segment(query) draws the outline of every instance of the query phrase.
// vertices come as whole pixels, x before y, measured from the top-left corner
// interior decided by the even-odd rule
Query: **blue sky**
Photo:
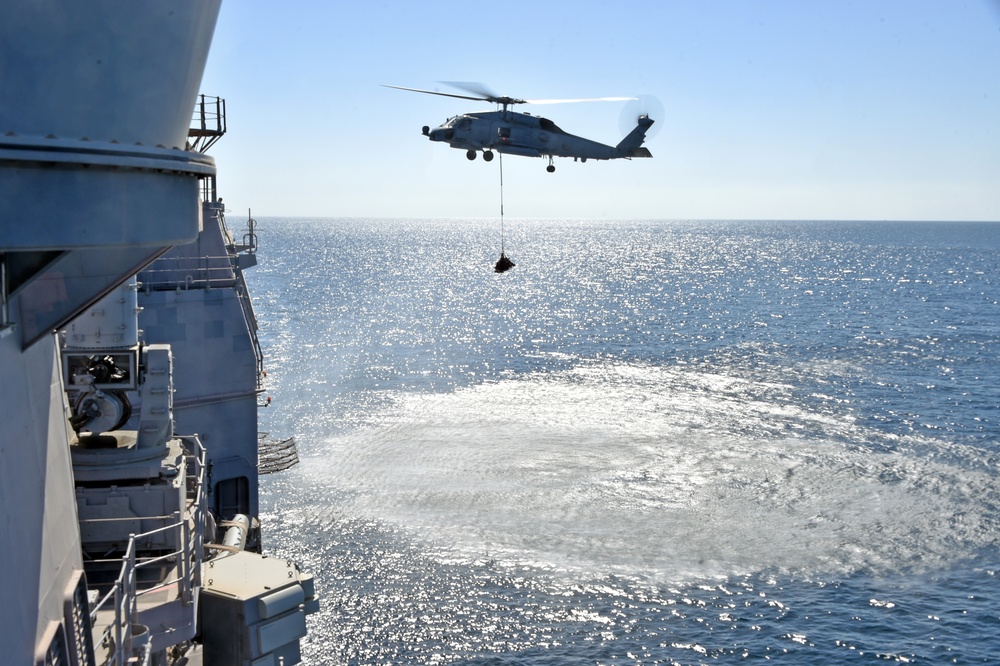
[[[229,133],[211,150],[218,164],[220,193],[232,210],[264,216],[487,218],[499,215],[499,162],[468,161],[463,152],[425,139],[419,129],[463,112],[491,109],[490,104],[391,90],[379,84],[445,90],[440,81],[479,81],[501,94],[527,98],[651,96],[663,110],[647,144],[654,159],[579,163],[557,158],[555,174],[545,173],[545,159],[504,158],[504,203],[507,217],[630,219],[823,219],[1000,220],[1000,3],[996,0],[875,0],[812,2],[797,0],[720,0],[641,2],[323,2],[274,3],[261,0],[224,1],[201,91],[227,99]],[[625,102],[517,107],[551,119],[566,131],[611,144],[621,140]]]

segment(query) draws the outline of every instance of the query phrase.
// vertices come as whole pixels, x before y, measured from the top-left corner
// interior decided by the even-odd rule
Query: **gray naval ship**
[[[242,272],[256,263],[253,221],[238,239],[229,232],[218,193],[214,160],[204,152],[225,133],[225,101],[197,94],[219,8],[218,0],[176,0],[160,2],[8,0],[0,24],[0,552],[0,642],[3,664],[297,664],[308,614],[317,608],[312,579],[292,561],[264,555],[258,520],[258,474],[295,462],[293,443],[286,442],[260,457],[257,415],[264,373],[256,322]]]

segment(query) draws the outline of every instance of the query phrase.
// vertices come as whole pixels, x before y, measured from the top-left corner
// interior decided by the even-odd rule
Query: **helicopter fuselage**
[[[641,146],[646,130],[654,122],[646,116],[641,116],[635,129],[616,147],[567,133],[550,120],[539,116],[505,110],[463,114],[453,117],[437,128],[423,127],[423,133],[432,141],[443,142],[454,148],[466,150],[469,160],[474,159],[478,151],[482,151],[486,160],[492,159],[491,151],[508,154],[532,157],[550,157],[549,171],[555,170],[551,165],[551,157],[570,157],[584,161],[588,159],[603,160],[638,157],[651,157],[650,152]]]

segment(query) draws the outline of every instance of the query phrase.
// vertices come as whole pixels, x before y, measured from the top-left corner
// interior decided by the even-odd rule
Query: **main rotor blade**
[[[577,103],[586,102],[607,102],[630,101],[638,98],[632,97],[613,97],[591,98],[561,99],[530,99],[522,100],[498,95],[483,84],[472,82],[460,82],[442,81],[446,84],[471,93],[482,95],[483,100],[513,103],[542,104]]]
[[[506,96],[498,95],[484,85],[479,83],[467,82],[441,82],[454,87],[475,94],[482,95],[481,99],[502,105],[506,108],[506,106],[526,103],[526,100]]]
[[[451,86],[469,93],[481,96],[482,99],[487,100],[498,99],[504,96],[497,94],[482,83],[472,82],[463,82],[441,81],[441,83]]]
[[[456,98],[463,99],[481,101],[494,101],[490,98],[486,97],[475,97],[441,92],[410,88],[381,84],[385,87],[408,91]]]
[[[529,99],[524,101],[529,104],[550,104],[571,103],[594,102],[609,102],[630,101],[638,98],[632,97],[603,97],[601,98],[587,98],[565,99]]]
[[[441,82],[454,87],[479,96],[464,95],[389,85],[383,84],[383,87],[415,92],[462,99],[491,102],[505,105],[524,104],[536,104],[541,105],[567,103],[598,102],[614,102],[635,100],[635,97],[613,97],[562,99],[531,99],[527,100],[497,95],[482,84],[467,82]]]

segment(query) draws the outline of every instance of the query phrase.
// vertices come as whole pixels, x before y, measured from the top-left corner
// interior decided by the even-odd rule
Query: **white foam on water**
[[[789,399],[789,387],[685,369],[616,363],[588,365],[566,372],[536,374],[462,389],[450,394],[405,394],[381,426],[332,439],[305,472],[317,486],[334,492],[347,514],[375,518],[404,527],[455,558],[497,558],[554,569],[608,570],[657,576],[723,575],[774,568],[800,574],[927,570],[952,562],[996,542],[996,475],[979,466],[955,461],[954,443],[946,463],[925,454],[935,443],[922,439],[919,457],[906,446],[893,453],[868,444],[879,436],[855,424],[849,415],[809,412]]]

